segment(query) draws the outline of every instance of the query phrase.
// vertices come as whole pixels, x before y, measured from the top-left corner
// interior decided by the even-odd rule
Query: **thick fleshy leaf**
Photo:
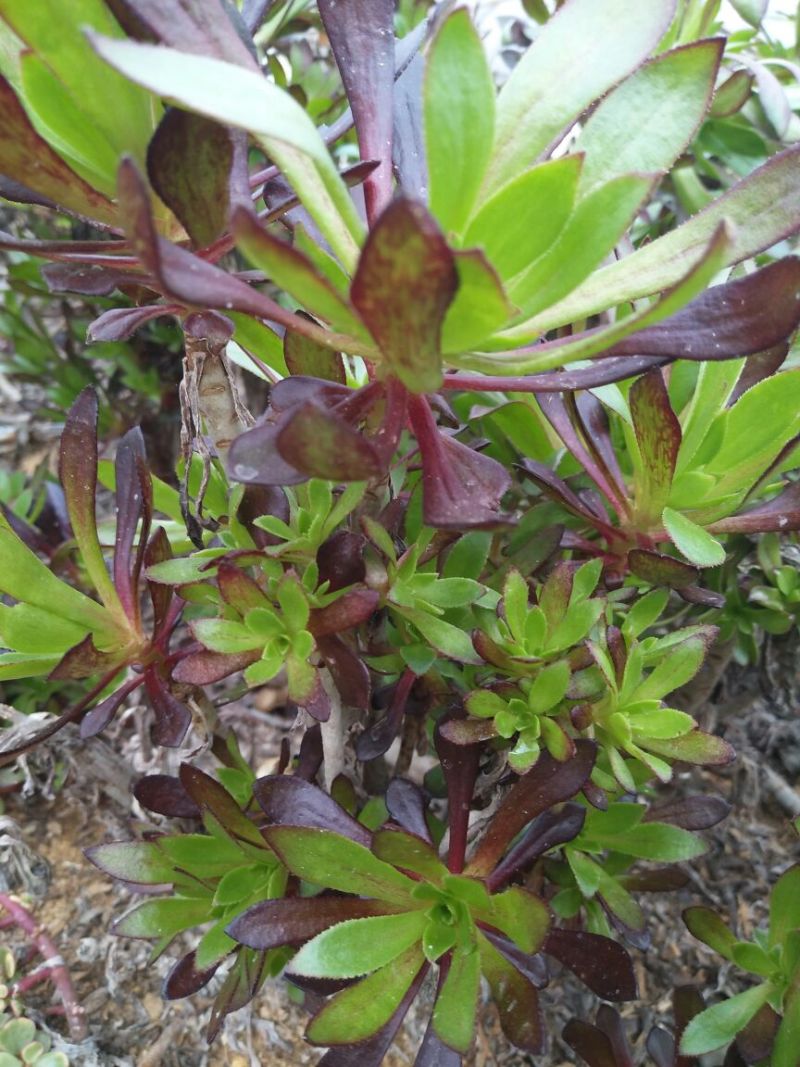
[[[220,963],[216,963],[205,969],[196,969],[196,952],[193,950],[179,960],[165,979],[162,989],[162,995],[165,1000],[181,999],[192,995],[206,986],[218,969]]]
[[[468,219],[490,158],[494,133],[495,88],[482,43],[466,8],[455,11],[441,24],[427,53],[424,87],[424,123],[431,210],[445,231],[458,233]]]
[[[694,522],[687,516],[671,508],[664,508],[662,515],[665,528],[672,542],[687,559],[698,567],[713,567],[721,565],[725,560],[725,548],[701,526]]]
[[[672,408],[661,370],[653,370],[635,381],[629,393],[629,404],[638,449],[635,504],[637,516],[645,528],[657,523],[668,501],[681,441],[681,429],[679,421]]]
[[[800,229],[800,192],[796,180],[800,146],[794,146],[779,154],[677,229],[599,271],[566,298],[539,316],[531,328],[539,334],[563,324],[582,320],[605,309],[663,290],[677,283],[703,256],[705,248],[722,221],[727,220],[732,225],[731,242],[724,261],[732,265],[769,247]]]
[[[560,811],[546,811],[537,817],[525,833],[495,868],[489,876],[487,883],[492,892],[496,892],[506,884],[514,875],[529,868],[538,858],[550,849],[573,840],[582,829],[586,816],[586,808],[581,805],[566,803]]]
[[[564,1040],[583,1060],[590,1067],[620,1067],[610,1040],[607,1035],[591,1024],[582,1020],[572,1019],[565,1027],[561,1034]],[[630,1061],[622,1066],[630,1067]]]
[[[467,869],[468,874],[480,876],[488,875],[503,855],[508,845],[527,823],[546,810],[578,793],[590,776],[596,756],[596,747],[592,741],[578,740],[576,744],[576,755],[564,764],[544,752],[532,769],[515,783],[490,823]]]
[[[575,151],[586,153],[580,191],[585,192],[601,182],[633,170],[646,171],[667,170],[693,137],[703,118],[710,102],[724,42],[718,39],[698,41],[662,54],[641,67],[605,98],[593,112],[576,142]]]
[[[708,526],[713,533],[740,533],[751,534],[765,532],[780,532],[794,530],[800,527],[800,482],[790,482],[783,491],[775,497],[739,514],[720,519]]]
[[[512,72],[500,95],[498,103],[495,144],[484,188],[496,189],[529,165],[587,108],[647,58],[670,24],[675,6],[670,0],[647,0],[632,7],[619,0],[598,5],[592,0],[573,0],[548,21]],[[568,54],[573,72],[568,84],[563,84],[563,57]],[[609,39],[609,35],[615,38],[616,47],[598,52],[597,41]],[[554,84],[563,85],[560,93],[551,92]],[[625,34],[618,33],[620,25],[625,25]]]
[[[319,0],[319,11],[335,57],[352,112],[362,160],[380,160],[380,166],[368,176],[364,184],[368,218],[372,220],[387,206],[392,194],[391,152],[393,127],[392,106],[395,61],[394,6],[391,0]]]
[[[335,925],[350,920],[386,914],[386,906],[377,901],[346,897],[323,895],[311,898],[296,897],[261,901],[237,917],[226,928],[229,935],[241,943],[253,948],[262,950],[303,943]]]
[[[290,374],[307,376],[329,380],[346,385],[346,372],[341,353],[337,353],[294,331],[287,329],[284,336],[283,351],[285,361]]]
[[[747,990],[706,1010],[692,1020],[685,1030],[680,1043],[680,1050],[683,1055],[701,1055],[721,1047],[730,1042],[740,1030],[744,1028],[766,1002],[771,992],[770,984],[766,983]]]
[[[733,761],[735,754],[733,747],[723,739],[696,729],[682,736],[667,740],[648,739],[642,743],[647,750],[674,760],[703,765],[725,765]]]
[[[698,831],[708,829],[718,824],[729,814],[731,807],[722,797],[710,795],[698,795],[674,799],[648,809],[641,820],[645,823],[655,821],[666,823],[691,831]]]
[[[632,549],[628,554],[628,563],[632,573],[655,586],[667,585],[671,588],[683,589],[696,583],[700,577],[700,570],[675,557],[644,549]]]
[[[733,959],[733,949],[737,942],[736,938],[727,925],[718,914],[709,908],[701,906],[697,906],[686,909],[683,913],[683,918],[690,932],[699,940],[727,959]]]
[[[750,97],[755,77],[748,71],[744,69],[739,69],[723,81],[715,91],[709,114],[713,118],[727,118],[740,110]]]
[[[147,810],[173,818],[200,818],[200,809],[186,791],[179,779],[167,774],[153,774],[141,778],[134,787],[133,792],[137,801]]]
[[[437,853],[429,842],[415,835],[396,828],[388,827],[376,831],[373,840],[373,850],[378,857],[399,868],[420,874],[426,881],[439,882],[447,872]]]
[[[310,401],[293,411],[277,435],[277,449],[287,463],[307,476],[323,478],[333,481],[367,481],[380,475],[383,465],[377,450],[370,440],[342,418]]]
[[[426,962],[421,950],[416,944],[387,966],[337,994],[318,1012],[307,1028],[306,1037],[309,1043],[326,1046],[347,1045],[366,1040],[384,1026],[403,1002],[408,991]]]
[[[371,836],[364,826],[353,818],[326,793],[314,785],[299,778],[280,775],[273,775],[256,780],[253,787],[253,795],[270,822],[307,828],[331,830],[365,846],[370,844]]]
[[[422,456],[423,516],[429,525],[440,528],[490,528],[505,520],[498,509],[500,500],[511,484],[510,476],[502,464],[439,432],[427,401],[422,398],[413,398],[409,406],[410,417]]]
[[[545,1040],[545,1030],[536,986],[507,959],[503,956],[487,938],[479,936],[479,947],[482,972],[489,982],[493,998],[500,1014],[501,1025],[506,1036],[517,1048],[536,1054],[543,1052]]]
[[[800,864],[788,869],[778,880],[773,887],[770,900],[769,937],[770,945],[783,944],[788,934],[793,930],[800,929]]]
[[[343,978],[359,977],[390,963],[412,946],[420,942],[427,919],[424,912],[418,910],[388,915],[380,915],[337,922],[305,944],[291,961],[291,972],[312,977]]]
[[[465,949],[457,948],[453,951],[445,977],[438,991],[434,1005],[432,1020],[433,1029],[443,1043],[454,1050],[465,1054],[469,1049],[474,1034],[481,969],[481,958],[477,945],[470,945]]]
[[[544,946],[544,952],[553,957],[576,974],[584,984],[603,999],[617,1002],[636,999],[637,993],[637,984],[632,961],[626,950],[617,942],[599,935],[579,930],[551,929]]]
[[[480,249],[455,250],[454,255],[458,279],[458,288],[454,298],[447,311],[442,327],[441,347],[444,353],[457,353],[477,346],[512,318],[515,309],[507,298],[498,274]]]
[[[166,111],[148,147],[147,162],[148,176],[154,190],[180,221],[197,247],[203,247],[212,243],[225,228],[228,220],[230,172],[233,154],[233,145],[228,131],[217,123],[204,117],[174,108]]]
[[[413,393],[433,392],[442,382],[440,339],[443,319],[456,291],[458,279],[453,256],[435,221],[421,204],[399,197],[384,211],[373,228],[362,251],[351,289],[352,302],[378,345],[388,369]]]

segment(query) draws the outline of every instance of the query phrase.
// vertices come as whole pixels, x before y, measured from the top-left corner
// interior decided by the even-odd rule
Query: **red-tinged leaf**
[[[386,789],[385,800],[387,808],[392,819],[405,830],[431,843],[431,836],[425,815],[426,809],[425,795],[417,785],[405,778],[394,778]]]
[[[95,508],[95,497],[97,481],[97,426],[98,408],[97,395],[91,387],[86,387],[80,394],[69,411],[61,439],[59,466],[59,477],[64,491],[72,528],[88,573],[104,604],[111,610],[120,610],[119,600],[105,563],[97,531]]]
[[[362,534],[343,529],[333,533],[320,547],[315,558],[319,569],[319,583],[327,582],[332,593],[350,585],[365,581],[366,567],[364,556],[366,539]]]
[[[578,1054],[589,1067],[621,1067],[617,1060],[609,1038],[595,1026],[581,1020],[571,1019],[562,1032],[562,1037],[572,1050]]]
[[[389,914],[392,910],[379,901],[348,897],[322,895],[309,898],[296,897],[259,902],[234,919],[226,929],[229,935],[241,943],[255,949],[263,950],[289,945],[300,945],[338,923],[359,918]]]
[[[800,529],[800,482],[791,482],[775,497],[743,513],[718,520],[707,527],[711,533],[741,533],[750,534],[766,532],[785,532]]]
[[[644,549],[632,549],[628,554],[628,564],[632,573],[650,584],[658,586],[664,585],[677,589],[683,589],[696,583],[700,577],[699,569],[675,557]]]
[[[425,61],[421,54],[416,54],[396,82],[394,89],[393,140],[393,166],[400,190],[406,195],[422,202],[427,202],[428,176],[425,146],[422,95]]]
[[[781,1026],[781,1017],[766,1003],[737,1035],[735,1045],[745,1064],[756,1064],[766,1060],[774,1050],[776,1036]],[[792,1046],[793,1052],[797,1049],[796,1042],[798,1034],[795,1021],[795,1032],[792,1036],[794,1040]],[[797,1005],[795,1005],[795,1015],[797,1018]],[[685,1026],[691,1020],[687,1019]]]
[[[321,734],[321,728],[318,723],[305,729],[301,742],[294,775],[298,779],[313,783],[321,767],[324,757]]]
[[[255,519],[264,516],[273,516],[288,524],[290,520],[290,511],[285,492],[277,487],[248,486],[244,491],[236,516],[246,525],[250,534],[259,548],[278,545],[284,543],[280,537],[270,534],[254,525]]]
[[[136,799],[145,809],[168,817],[193,819],[200,817],[200,809],[177,777],[164,774],[153,774],[141,778],[134,787],[133,792]]]
[[[368,847],[371,840],[370,832],[354,819],[327,794],[316,786],[297,777],[268,776],[256,780],[253,789],[254,797],[266,815],[270,823],[332,831]]]
[[[219,0],[183,0],[179,3],[165,3],[161,0],[111,0],[109,6],[131,37],[139,39],[155,40],[188,53],[211,56],[244,66],[255,67],[256,62],[240,33],[240,25],[234,9],[229,8]]]
[[[597,1027],[609,1038],[619,1067],[635,1067],[633,1053],[628,1042],[623,1021],[619,1013],[608,1005],[604,1004],[599,1007],[596,1018]]]
[[[59,662],[49,673],[48,680],[53,681],[59,680],[82,679],[103,672],[107,672],[120,665],[120,654],[100,652],[94,645],[93,638],[90,633],[85,639],[67,651]]]
[[[209,1044],[218,1036],[227,1015],[239,1010],[252,1000],[269,974],[271,962],[268,955],[243,948],[237,954],[234,964],[228,972],[214,1001],[206,1035]]]
[[[529,772],[518,780],[509,792],[487,828],[467,869],[468,874],[482,876],[490,874],[512,840],[534,818],[555,805],[571,798],[581,790],[588,779],[594,766],[597,750],[593,742],[583,739],[576,741],[576,755],[565,763],[561,763],[545,752]]]
[[[152,483],[146,464],[146,449],[141,431],[138,427],[130,430],[119,443],[115,459],[116,534],[113,567],[114,586],[127,616],[137,627],[140,619],[139,582],[145,549],[148,540],[152,510]],[[140,521],[142,525],[138,533],[138,548],[134,555],[133,548]]]
[[[195,965],[196,953],[194,949],[179,960],[165,979],[162,989],[162,997],[167,1001],[185,998],[198,992],[207,985],[220,966],[219,962],[203,970],[198,970]]]
[[[668,502],[682,437],[680,423],[672,408],[662,372],[655,368],[635,381],[629,392],[630,409],[638,451],[636,462],[636,490],[634,504],[638,520],[646,527],[657,524]]]
[[[461,1067],[463,1060],[461,1054],[445,1045],[437,1035],[430,1020],[426,1030],[416,1058],[414,1062],[414,1067]]]
[[[251,610],[270,606],[270,601],[258,583],[241,569],[229,563],[223,562],[218,568],[217,579],[220,592],[225,602],[233,607],[243,616]]]
[[[58,204],[69,212],[113,227],[118,224],[114,205],[71,169],[42,136],[36,132],[11,85],[5,78],[0,77],[0,172],[14,180],[22,181],[37,193]]]
[[[496,728],[492,719],[473,719],[450,719],[443,723],[440,728],[441,735],[447,740],[458,746],[475,745],[494,738],[498,736]]]
[[[368,176],[364,184],[368,220],[373,221],[388,204],[392,195],[392,170],[393,95],[395,62],[394,3],[390,0],[319,0],[319,10],[336,60],[352,112],[362,160],[380,160],[380,166]]]
[[[520,971],[486,938],[481,935],[479,942],[482,972],[489,982],[493,998],[498,1009],[502,1028],[509,1040],[518,1048],[534,1054],[543,1053],[545,1045],[545,1030],[536,986]]]
[[[667,740],[656,740],[648,737],[642,744],[647,750],[674,760],[695,764],[710,766],[726,765],[735,759],[735,751],[729,743],[718,737],[697,729],[680,737]]]
[[[136,308],[113,308],[104,312],[90,324],[87,330],[87,343],[110,341],[114,342],[127,340],[143,325],[156,318],[175,314],[181,310],[177,305],[167,305],[157,304],[149,306]]]
[[[182,763],[179,770],[180,781],[187,793],[203,813],[209,811],[230,835],[260,847],[265,846],[260,832],[249,818],[242,811],[238,803],[222,784],[198,768],[187,763]]]
[[[440,343],[442,322],[455,293],[458,282],[453,255],[433,218],[422,205],[400,197],[385,210],[370,233],[361,255],[351,289],[352,302],[378,345],[388,370],[413,393],[434,392],[442,383]]]
[[[307,480],[307,476],[285,460],[278,448],[278,436],[283,427],[283,422],[278,422],[268,413],[257,425],[241,434],[231,444],[228,459],[228,468],[230,476],[237,481],[262,486],[289,486],[299,484]]]
[[[487,928],[482,928],[481,933],[508,961],[539,989],[546,988],[550,979],[550,973],[546,959],[541,953],[530,954],[524,952],[507,938],[492,931]]]
[[[657,325],[641,330],[609,349],[605,355],[661,355],[687,359],[724,359],[757,353],[780,343],[792,334],[800,321],[800,302],[797,298],[800,287],[800,258],[786,257],[745,277],[708,289],[679,312]]]
[[[619,491],[623,492],[621,487],[625,486],[625,480],[611,436],[609,417],[603,404],[589,390],[583,390],[577,393],[572,394],[570,398],[580,422],[587,445],[591,450],[597,461],[604,469],[608,478]],[[632,371],[630,376],[634,376],[636,372]]]
[[[134,687],[129,684],[122,687],[94,707],[83,716],[80,723],[80,735],[83,740],[97,735],[105,729]]]
[[[423,398],[410,398],[409,411],[422,459],[423,518],[428,525],[444,529],[492,528],[509,520],[499,512],[499,502],[511,484],[510,476],[502,464],[439,432],[427,401]]]
[[[557,393],[546,392],[537,397],[542,412],[565,445],[597,486],[618,511],[622,511],[621,490],[608,475],[607,469],[601,458],[593,453],[593,449],[586,444],[576,429],[575,422],[579,422],[574,407],[570,411],[570,406],[564,396]]]
[[[367,481],[382,474],[383,465],[377,451],[369,439],[343,419],[310,401],[292,412],[277,435],[277,449],[287,464],[306,475],[336,481]]]
[[[107,296],[123,285],[141,285],[141,276],[131,273],[104,267],[71,262],[44,264],[40,272],[51,293],[71,292],[89,296]]]
[[[676,1051],[676,1041],[672,1034],[660,1027],[651,1028],[646,1040],[646,1050],[657,1067],[675,1067]]]
[[[582,982],[603,999],[617,1002],[635,999],[637,995],[637,984],[632,962],[626,950],[617,942],[600,935],[578,930],[552,929],[546,939],[543,951],[571,970]]]
[[[464,746],[455,744],[443,736],[439,725],[434,734],[434,740],[447,788],[449,830],[450,834],[447,860],[449,871],[459,874],[463,871],[466,852],[469,815],[479,767],[480,745]]]
[[[177,108],[168,108],[149,143],[147,154],[147,173],[153,189],[179,220],[195,245],[201,248],[211,244],[226,228],[230,202],[229,185],[233,148],[228,130],[212,120]]]
[[[581,832],[586,816],[586,808],[580,805],[567,803],[560,811],[545,811],[535,819],[523,836],[511,849],[486,880],[490,892],[496,892],[505,886],[512,877],[529,868],[544,853],[557,846],[571,841]]]
[[[323,379],[345,385],[347,381],[346,371],[341,354],[323,346],[311,339],[293,330],[287,329],[284,336],[283,347],[284,358],[290,374]],[[297,313],[302,316],[302,312]]]
[[[246,668],[260,658],[260,649],[239,653],[218,653],[205,650],[190,654],[179,661],[173,670],[172,676],[175,681],[186,684],[194,684],[200,686],[210,685]]]
[[[720,796],[695,795],[671,800],[666,803],[649,808],[643,817],[643,822],[657,821],[670,824],[689,831],[699,831],[708,829],[720,823],[731,812],[731,805]]]
[[[317,649],[331,674],[335,685],[345,705],[367,711],[370,705],[371,681],[369,671],[360,656],[343,641],[335,636],[316,638]]]
[[[312,610],[309,622],[308,629],[315,637],[339,634],[367,621],[377,610],[380,598],[377,591],[364,587],[349,591],[324,608]]]
[[[319,722],[326,722],[330,718],[331,708],[330,697],[322,684],[319,672],[315,670],[313,674],[313,680],[308,691],[300,695],[295,694],[293,699],[313,718]]]
[[[161,677],[152,670],[145,672],[145,688],[150,702],[155,713],[156,720],[153,729],[153,739],[155,743],[167,747],[179,747],[191,725],[192,717],[188,707],[172,695]]]
[[[537,461],[525,459],[519,466],[548,497],[576,516],[596,526],[598,525],[598,518],[570,488],[565,481],[544,464]]]
[[[620,877],[619,880],[624,889],[631,893],[650,892],[673,892],[684,888],[689,882],[689,876],[685,871],[673,866],[663,866],[661,867],[649,867]]]

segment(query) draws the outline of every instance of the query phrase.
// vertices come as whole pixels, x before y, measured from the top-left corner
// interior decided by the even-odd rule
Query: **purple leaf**
[[[536,986],[487,940],[481,939],[479,944],[481,955],[482,972],[489,982],[493,998],[498,1009],[502,1028],[509,1040],[520,1049],[536,1054],[543,1053],[545,1044],[545,1031]]]
[[[115,207],[108,199],[80,177],[66,164],[45,139],[36,132],[11,85],[5,78],[0,77],[0,172],[14,180],[30,184],[33,191],[58,204],[70,213],[113,226],[118,223]]]
[[[394,74],[395,61],[394,14],[394,0],[319,0],[318,6],[342,79],[353,116],[362,160],[380,160],[380,166],[365,180],[364,187],[368,221],[375,220],[392,199],[392,130]]]
[[[789,351],[789,343],[784,341],[763,352],[755,354],[747,358],[744,366],[729,397],[728,406],[735,404],[743,394],[755,385],[776,373],[781,367],[785,361]]]
[[[260,422],[234,439],[229,452],[228,469],[231,477],[241,482],[263,486],[292,486],[306,481],[307,477],[286,461],[278,449],[277,441],[279,432],[283,429],[283,423],[275,421],[269,412]]]
[[[374,759],[386,752],[399,732],[410,693],[416,678],[415,674],[410,669],[406,669],[395,686],[391,702],[384,716],[375,722],[359,736],[356,748],[357,758],[362,761]]]
[[[177,3],[166,3],[162,0],[113,0],[109,5],[131,36],[141,39],[154,40],[187,53],[210,56],[243,66],[255,67],[256,63],[249,49],[240,36],[234,21],[235,10],[220,0],[181,0]]]
[[[214,1001],[206,1035],[209,1045],[218,1035],[227,1015],[240,1009],[250,1002],[257,992],[270,972],[271,962],[266,954],[242,948],[237,954],[234,964],[228,972]]]
[[[657,1067],[675,1067],[676,1051],[676,1043],[674,1037],[664,1029],[656,1026],[651,1029],[646,1040],[646,1049]]]
[[[149,143],[147,154],[147,173],[153,189],[179,220],[195,245],[201,248],[211,244],[226,228],[229,210],[229,183],[233,154],[231,138],[226,129],[208,118],[175,108],[168,108]]]
[[[100,672],[107,672],[120,665],[120,658],[119,654],[101,652],[94,645],[93,636],[90,634],[79,643],[67,651],[56,666],[48,673],[48,680],[54,681],[59,680],[80,679],[89,677]]]
[[[677,589],[683,589],[698,581],[700,573],[697,568],[675,557],[644,549],[632,549],[628,554],[628,564],[632,573],[653,585],[664,585]]]
[[[466,374],[459,372],[445,375],[443,385],[445,390],[540,392],[566,392],[590,389],[633,377],[654,367],[666,365],[671,361],[669,357],[644,356],[640,357],[623,356],[593,361],[594,365],[576,370],[563,370],[516,377]]]
[[[800,482],[790,482],[777,496],[745,512],[718,520],[706,527],[711,533],[744,533],[749,534],[765,532],[783,532],[800,529]]]
[[[523,836],[496,867],[487,880],[487,884],[491,892],[499,892],[514,875],[527,869],[542,855],[553,847],[571,841],[581,832],[586,816],[586,810],[582,805],[566,803],[560,811],[545,811],[535,819]]]
[[[594,992],[605,1000],[624,1001],[635,999],[637,995],[636,980],[632,962],[626,950],[619,943],[603,936],[583,931],[560,929],[551,929],[546,939],[543,951],[557,960],[576,974],[578,978]]]
[[[630,409],[641,465],[636,472],[636,493],[635,504],[637,519],[645,529],[658,523],[664,508],[668,502],[682,437],[680,422],[673,411],[661,370],[654,369],[635,381],[630,390],[629,397]]]
[[[191,654],[180,660],[173,670],[172,677],[177,682],[202,686],[212,684],[236,672],[241,671],[260,658],[260,650],[256,649],[251,651],[239,653],[220,653],[203,650]]]
[[[556,393],[544,393],[536,398],[543,413],[561,439],[578,462],[618,512],[624,512],[624,505],[620,495],[620,489],[609,477],[605,464],[599,463],[578,433],[571,417],[569,407],[563,396]]]
[[[71,292],[89,296],[107,296],[123,285],[140,285],[142,280],[140,276],[129,272],[125,272],[104,267],[67,262],[44,264],[40,271],[51,293]]]
[[[320,725],[316,724],[305,730],[301,742],[294,777],[311,783],[319,771],[323,761],[323,750]]]
[[[481,933],[518,970],[539,989],[546,988],[550,978],[549,969],[545,957],[539,952],[532,954],[523,951],[507,938],[487,928],[482,928]]]
[[[144,324],[156,318],[175,314],[181,310],[179,306],[158,304],[144,307],[124,308],[113,308],[104,312],[88,326],[86,342],[91,343],[107,341],[123,341],[128,339]]]
[[[196,952],[193,950],[180,959],[167,976],[162,987],[162,995],[165,1000],[181,999],[192,995],[204,987],[214,975],[220,965],[219,961],[205,970],[197,970],[195,964]]]
[[[424,127],[422,107],[422,91],[425,63],[421,55],[417,53],[395,84],[393,120],[393,163],[399,187],[405,195],[427,203],[428,175],[424,136]]]
[[[460,746],[448,741],[437,727],[434,734],[434,740],[447,788],[448,810],[448,821],[450,834],[447,861],[449,871],[457,874],[462,872],[466,853],[468,821],[474,790],[479,768],[480,746]]]
[[[706,290],[679,312],[658,324],[635,333],[606,351],[603,356],[634,355],[654,355],[688,359],[724,359],[761,352],[782,342],[793,333],[800,321],[800,301],[796,298],[800,284],[800,258],[785,257],[750,275]]]
[[[390,204],[378,219],[363,248],[351,289],[351,300],[379,347],[388,370],[413,393],[434,392],[442,383],[440,340],[442,322],[456,291],[458,279],[453,256],[435,221],[422,204],[400,197]]]
[[[736,1035],[735,1046],[743,1061],[747,1064],[755,1064],[767,1059],[773,1050],[776,1035],[782,1019],[769,1004],[764,1004],[743,1030]]]
[[[368,847],[371,841],[371,834],[336,803],[331,797],[316,786],[297,777],[267,776],[256,781],[253,788],[254,797],[267,816],[269,823],[332,831]]]
[[[99,703],[84,715],[80,723],[80,735],[83,740],[97,735],[106,728],[131,691],[133,687],[129,685],[125,685]]]
[[[532,819],[553,806],[569,799],[581,790],[591,774],[597,753],[595,743],[581,738],[576,743],[576,755],[563,764],[545,752],[529,772],[518,780],[508,793],[489,825],[467,869],[467,873],[476,876],[486,876],[491,872],[512,840]]]
[[[611,436],[609,420],[606,410],[602,403],[589,391],[581,391],[570,396],[575,413],[579,419],[587,446],[592,452],[598,464],[602,466],[609,481],[624,496],[625,478],[620,468],[616,452]]]
[[[366,539],[363,535],[346,529],[340,529],[333,533],[320,547],[316,556],[316,561],[319,568],[319,583],[328,582],[330,591],[334,592],[353,584],[363,582],[366,575],[366,566],[364,558]]]
[[[685,887],[689,881],[689,876],[685,871],[673,866],[649,867],[619,877],[620,884],[630,893],[650,892],[670,892],[677,891]]]
[[[388,785],[385,796],[386,806],[393,821],[406,830],[431,843],[433,843],[425,816],[426,808],[425,795],[419,786],[404,778],[394,778]]]
[[[460,1067],[463,1061],[461,1054],[444,1044],[434,1031],[432,1019],[430,1020],[427,1027],[421,1044],[414,1062],[414,1067]]]
[[[161,677],[152,669],[145,672],[145,688],[156,718],[153,730],[154,743],[167,747],[179,747],[191,724],[192,717],[188,707],[172,695]]]
[[[505,467],[496,461],[439,432],[428,404],[424,398],[412,397],[408,408],[422,458],[423,517],[427,524],[442,529],[491,528],[509,520],[499,512],[499,502],[512,483]]]
[[[226,929],[229,935],[241,943],[255,949],[264,950],[289,945],[299,945],[339,922],[389,913],[390,909],[379,901],[350,897],[319,895],[308,899],[299,897],[262,901],[249,908],[230,923]]]
[[[147,810],[173,818],[200,818],[200,808],[189,795],[180,780],[174,776],[163,774],[153,774],[141,778],[134,787],[133,793],[138,802]]]
[[[294,411],[277,435],[277,447],[280,454],[288,464],[308,476],[323,478],[334,481],[366,481],[379,476],[382,472],[383,465],[376,449],[367,438],[343,419],[310,401]]]
[[[152,484],[146,464],[145,444],[140,428],[133,428],[123,437],[118,446],[115,461],[116,534],[113,567],[114,584],[121,603],[129,619],[138,626],[140,616],[139,593],[139,581],[145,549],[148,540],[152,509]],[[133,555],[133,547],[140,519],[142,523],[137,550]]]
[[[349,647],[346,643],[336,636],[315,638],[317,649],[331,674],[335,685],[345,705],[367,711],[370,705],[371,683],[369,671],[360,656]]]
[[[631,1050],[626,1036],[622,1020],[617,1010],[605,1004],[600,1006],[597,1013],[596,1022],[599,1029],[607,1035],[611,1043],[619,1067],[635,1067]]]
[[[525,472],[547,496],[576,516],[596,526],[603,526],[594,514],[568,485],[546,465],[537,461],[526,459],[519,465]]]
[[[632,1067],[632,1065],[619,1064],[610,1041],[606,1035],[596,1027],[582,1020],[572,1019],[565,1027],[562,1033],[563,1040],[591,1067]]]
[[[699,831],[709,829],[724,820],[731,811],[731,805],[721,797],[697,795],[674,799],[648,809],[643,818],[643,822],[657,821],[667,823],[689,831]]]

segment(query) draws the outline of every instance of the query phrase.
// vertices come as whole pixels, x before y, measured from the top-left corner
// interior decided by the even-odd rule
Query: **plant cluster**
[[[746,602],[750,623],[776,633],[795,622],[799,588],[784,536],[800,528],[800,374],[789,353],[800,318],[800,260],[780,246],[800,229],[797,144],[729,180],[714,173],[703,151],[756,88],[778,140],[792,132],[792,118],[779,126],[766,66],[710,35],[717,5],[671,0],[580,0],[530,6],[543,25],[499,92],[469,11],[379,0],[223,4],[216,0],[0,1],[0,190],[7,198],[61,212],[90,226],[91,238],[0,236],[0,247],[50,261],[41,269],[51,292],[115,298],[87,328],[90,343],[123,343],[152,320],[169,317],[184,340],[180,482],[157,478],[140,429],[129,429],[105,459],[96,389],[86,386],[68,410],[61,441],[55,529],[14,497],[0,515],[0,680],[77,684],[78,696],[38,732],[3,737],[8,761],[76,721],[85,740],[102,732],[134,692],[150,709],[154,742],[179,749],[193,726],[206,743],[206,769],[184,761],[178,776],[146,775],[134,790],[141,807],[181,823],[90,849],[90,861],[145,897],[115,924],[118,934],[153,940],[155,954],[190,943],[165,982],[166,997],[191,996],[221,972],[208,1036],[281,972],[314,1012],[306,1034],[327,1067],[380,1064],[429,975],[437,988],[416,1067],[459,1065],[474,1039],[481,979],[486,980],[508,1041],[535,1055],[547,1046],[546,991],[565,966],[605,1002],[637,997],[632,954],[650,941],[640,894],[677,889],[727,807],[717,796],[662,797],[678,766],[724,766],[735,752],[685,710],[709,651]],[[677,1064],[730,1044],[729,1061],[793,1067],[799,1014],[796,867],[775,886],[770,931],[739,943],[703,908],[687,912],[689,930],[764,982],[707,1010],[684,990],[676,993],[675,1030],[654,1029],[648,1047],[659,1064]],[[272,774],[258,778],[216,713],[215,700],[280,686],[298,725]],[[589,1064],[632,1063],[618,1015],[604,1006],[595,1025],[571,1023],[564,1037]],[[756,540],[766,583],[737,589],[742,539]],[[709,180],[703,208],[684,220],[690,160]],[[253,419],[238,370],[268,382],[267,407]],[[336,65],[310,60],[298,30],[327,40]],[[114,497],[112,518],[98,506],[99,485]]]

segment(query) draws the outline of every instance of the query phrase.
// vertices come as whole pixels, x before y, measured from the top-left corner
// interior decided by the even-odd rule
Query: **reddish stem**
[[[51,978],[63,1004],[65,1016],[72,1041],[82,1042],[87,1036],[85,1008],[79,1003],[67,968],[54,942],[28,909],[7,894],[0,892],[0,906],[28,938],[45,961],[44,966],[27,978],[29,982],[41,974],[44,979],[44,971],[50,972],[46,976]],[[17,985],[17,990],[21,990],[26,979],[22,979]]]

